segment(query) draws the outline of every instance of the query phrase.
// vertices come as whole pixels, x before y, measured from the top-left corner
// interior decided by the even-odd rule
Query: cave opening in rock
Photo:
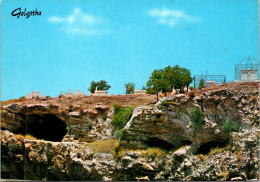
[[[216,148],[222,148],[227,146],[229,142],[228,140],[224,139],[220,139],[218,140],[212,141],[202,144],[198,149],[196,153],[197,154],[203,154],[207,155],[210,151],[211,149]]]
[[[38,115],[35,114],[31,115],[27,115],[23,117],[24,119],[23,126],[22,124],[17,133],[26,134],[30,134],[38,139],[42,139],[50,141],[61,141],[66,134],[67,133],[66,128],[66,124],[63,120],[56,116],[52,114],[48,114]]]
[[[152,147],[156,147],[166,150],[170,150],[176,147],[174,145],[170,143],[165,141],[158,138],[154,138],[156,137],[152,138],[148,138],[148,140],[144,142],[147,146]]]

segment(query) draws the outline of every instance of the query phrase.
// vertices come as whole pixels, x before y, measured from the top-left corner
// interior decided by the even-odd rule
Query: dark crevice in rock
[[[205,154],[205,155],[209,153],[211,149],[215,148],[219,147],[217,148],[222,148],[226,146],[228,146],[226,145],[230,142],[227,140],[220,139],[218,140],[212,141],[202,144],[197,150],[196,154]]]
[[[191,143],[193,142],[189,140],[185,140],[181,142],[182,146],[189,145],[193,144]]]
[[[38,115],[34,114],[32,115],[26,115],[22,116],[23,120],[20,127],[15,131],[12,132],[20,134],[19,133],[24,135],[26,134],[30,134],[35,137],[39,139],[42,139],[50,141],[61,141],[66,134],[67,133],[66,128],[66,123],[58,117],[52,114],[48,114]]]
[[[148,138],[148,140],[143,142],[149,147],[157,147],[165,150],[169,150],[174,148],[176,147],[172,144],[158,138]]]

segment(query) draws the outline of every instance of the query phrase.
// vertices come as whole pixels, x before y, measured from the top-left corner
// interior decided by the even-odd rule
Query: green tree
[[[171,68],[170,66],[169,66],[164,69],[164,71],[166,75],[166,79],[169,80],[171,88],[179,89],[181,93],[184,93],[184,88],[186,87],[188,91],[188,87],[189,85],[192,81],[192,79],[190,75],[190,70],[188,70],[185,68],[180,67],[177,65]]]
[[[157,94],[157,102],[158,100],[158,94],[160,91],[165,92],[168,90],[168,82],[167,84],[166,80],[164,76],[164,72],[163,69],[157,69],[159,70],[154,70],[152,74],[149,78],[149,80],[147,82],[147,87],[146,89],[147,93],[152,94]]]
[[[134,93],[135,85],[134,83],[130,82],[128,83],[126,83],[125,86],[126,90],[126,94],[130,94]]]
[[[102,80],[99,81],[95,82],[96,81],[92,81],[89,88],[88,89],[91,93],[95,93],[93,92],[96,90],[96,86],[98,90],[107,90],[112,87],[106,82],[108,81]]]
[[[165,93],[168,92],[166,91],[171,92],[173,87],[176,89],[179,89],[181,93],[183,93],[186,86],[188,90],[188,88],[189,84],[193,81],[190,75],[190,71],[185,68],[180,67],[177,65],[173,66],[175,67],[168,66],[163,69],[157,69],[153,71],[147,82],[147,92],[151,94],[157,94],[157,98],[158,98],[158,94],[157,93],[161,91]]]

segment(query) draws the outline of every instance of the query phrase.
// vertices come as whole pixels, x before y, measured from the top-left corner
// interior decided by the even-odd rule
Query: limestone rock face
[[[259,119],[258,109],[258,91],[254,91],[249,94],[242,92],[226,90],[220,90],[207,92],[195,97],[190,97],[187,95],[181,94],[174,96],[167,96],[154,105],[148,106],[139,106],[134,111],[131,119],[126,125],[125,129],[129,132],[126,136],[126,140],[130,143],[130,141],[141,144],[151,146],[150,140],[159,142],[152,142],[159,147],[163,147],[167,148],[167,146],[178,147],[188,144],[192,144],[194,150],[202,144],[218,140],[225,140],[231,137],[222,130],[223,124],[229,120],[236,122],[243,128],[251,127],[257,123]],[[190,117],[189,112],[193,107],[199,107],[205,114],[205,125],[198,130],[195,130]],[[243,107],[237,107],[241,105]]]
[[[38,180],[74,180],[112,180],[112,175],[115,168],[116,164],[113,154],[107,153],[93,153],[91,149],[79,143],[69,142],[55,142],[36,140],[30,140],[18,137],[8,131],[4,131],[1,133],[2,171],[2,178],[8,178]]]
[[[103,139],[107,139],[112,138],[112,128],[110,124],[111,119],[108,118],[107,115],[112,112],[107,106],[102,105],[98,105],[93,109],[87,109],[82,111],[78,111],[81,106],[75,105],[72,107],[77,111],[73,111],[69,109],[64,110],[61,105],[55,104],[50,105],[38,103],[30,104],[15,103],[5,106],[2,116],[2,120],[1,127],[15,133],[20,133],[25,134],[26,131],[33,134],[37,129],[37,126],[41,126],[40,130],[46,128],[45,134],[47,135],[51,132],[46,130],[53,128],[57,123],[57,131],[60,127],[59,122],[62,126],[61,122],[65,126],[63,134],[63,141],[71,141],[75,140],[88,141],[93,141]],[[36,132],[37,138],[44,139],[49,139],[42,136],[38,136]],[[49,123],[51,119],[51,123],[47,124]]]
[[[240,83],[235,89],[229,87],[222,89],[206,91],[196,95],[182,94],[168,96],[155,103],[140,105],[134,109],[132,116],[125,126],[126,136],[120,142],[113,138],[114,144],[107,145],[113,137],[115,129],[111,124],[113,116],[113,111],[111,107],[103,103],[110,102],[108,97],[99,97],[105,102],[91,102],[93,98],[83,101],[84,97],[77,100],[66,100],[67,106],[56,102],[45,104],[49,100],[25,103],[12,103],[4,106],[1,115],[1,172],[2,178],[15,179],[41,180],[84,181],[138,180],[167,181],[204,181],[225,180],[232,181],[259,180],[259,91],[246,86]],[[195,107],[204,112],[204,124],[198,128],[191,119],[190,110]],[[36,128],[38,133],[49,136],[45,141],[19,135],[27,125],[28,131],[33,132]],[[240,127],[235,129],[229,128],[228,133],[223,127],[229,120],[236,124]],[[84,104],[93,104],[91,108],[83,107]],[[59,140],[54,137],[61,133]],[[121,98],[125,102],[130,102],[124,98]]]

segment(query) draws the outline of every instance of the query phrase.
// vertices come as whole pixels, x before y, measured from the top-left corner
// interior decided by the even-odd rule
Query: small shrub
[[[117,139],[124,139],[124,138],[126,134],[126,130],[124,129],[119,129],[121,130],[116,130],[115,135]]]
[[[239,126],[238,122],[233,121],[230,119],[224,123],[222,127],[222,131],[225,133],[229,133],[233,131],[238,131],[239,127]]]
[[[119,104],[115,103],[116,104],[113,104],[114,113],[117,114],[122,108],[123,107]]]
[[[22,101],[27,99],[23,96],[21,97],[17,100]]]
[[[198,88],[201,89],[203,88],[205,83],[203,79],[200,79],[199,86]]]
[[[130,107],[124,108],[121,106],[117,104],[116,104],[112,107],[114,107],[114,116],[111,122],[111,123],[115,128],[120,130],[121,129],[124,127],[127,122],[131,117],[133,109],[133,107]]]
[[[181,105],[179,103],[172,101],[164,101],[160,104],[163,106],[168,107],[170,105]]]
[[[162,101],[161,104],[161,106],[163,106],[167,107],[168,105],[166,101]]]
[[[225,80],[224,82],[223,80],[222,84],[223,86],[227,86],[228,85]]]
[[[205,114],[200,108],[196,107],[195,107],[191,109],[189,113],[189,115],[193,124],[193,125],[195,128],[195,130],[197,130],[204,125],[205,125],[205,121],[204,118]]]
[[[10,150],[15,150],[19,148],[17,144],[15,143],[10,143],[9,142],[8,147]]]

